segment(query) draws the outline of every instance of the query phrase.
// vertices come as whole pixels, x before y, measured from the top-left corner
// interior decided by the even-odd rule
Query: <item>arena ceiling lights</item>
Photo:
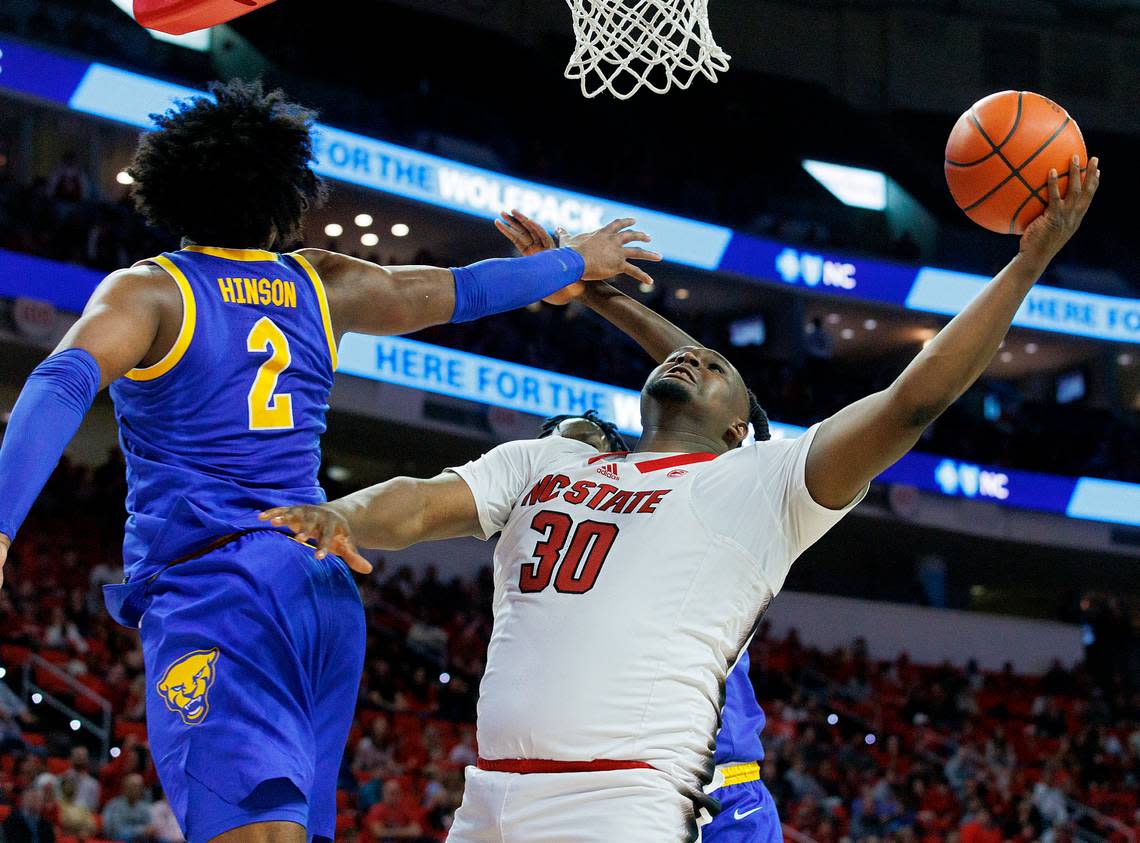
[[[846,205],[876,211],[885,211],[887,207],[887,177],[883,172],[814,160],[806,159],[801,162],[803,167],[810,175],[833,195]]]

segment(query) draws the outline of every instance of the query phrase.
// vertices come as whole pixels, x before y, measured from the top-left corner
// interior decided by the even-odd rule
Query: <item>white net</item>
[[[607,90],[619,99],[628,99],[643,87],[663,94],[674,86],[684,89],[700,74],[715,82],[719,73],[727,70],[730,57],[716,43],[708,23],[707,0],[566,0],[572,12],[576,46],[565,72],[566,78],[579,80],[584,97],[593,97]]]

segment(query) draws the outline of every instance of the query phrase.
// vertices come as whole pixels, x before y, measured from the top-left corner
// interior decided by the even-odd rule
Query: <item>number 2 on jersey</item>
[[[538,512],[532,521],[531,528],[545,537],[537,543],[533,556],[538,561],[523,566],[520,576],[519,589],[525,593],[539,592],[547,588],[553,576],[556,591],[563,593],[582,594],[593,588],[619,532],[618,526],[612,523],[591,521],[582,522],[575,530],[573,519],[565,513],[547,510]],[[559,566],[559,556],[569,537],[569,546]]]
[[[247,338],[247,352],[260,353],[270,352],[270,357],[260,366],[247,398],[250,430],[285,430],[294,428],[291,394],[274,394],[281,374],[291,363],[291,351],[287,337],[277,325],[267,317],[262,317],[252,328]]]

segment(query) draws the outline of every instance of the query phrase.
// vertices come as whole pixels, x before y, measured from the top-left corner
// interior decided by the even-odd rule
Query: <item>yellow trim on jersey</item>
[[[718,768],[724,777],[723,787],[755,781],[761,778],[760,766],[758,762],[748,762],[743,764],[729,765]]]
[[[208,255],[224,259],[244,262],[263,261],[275,262],[279,259],[277,253],[258,249],[236,249],[192,245],[183,247],[183,251],[189,251]]]
[[[309,261],[299,253],[291,253],[309,277],[313,285],[318,301],[330,356],[333,371],[337,371],[338,365],[337,343],[332,325],[330,312],[324,285],[319,275]]]
[[[182,298],[183,306],[182,323],[175,343],[163,358],[149,367],[131,369],[124,376],[133,381],[149,381],[157,379],[168,372],[182,359],[192,340],[196,324],[196,305],[193,290],[183,272],[167,257],[160,255],[149,260],[166,271],[177,284]]]

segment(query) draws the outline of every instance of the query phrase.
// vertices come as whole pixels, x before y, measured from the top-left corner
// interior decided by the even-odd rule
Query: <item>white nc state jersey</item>
[[[558,437],[507,443],[455,471],[473,490],[484,539],[502,531],[495,555],[494,625],[478,707],[478,746],[484,759],[616,760],[645,762],[673,777],[680,787],[694,790],[711,776],[715,733],[725,677],[770,600],[780,590],[792,562],[856,504],[863,494],[842,510],[829,510],[811,499],[804,482],[806,456],[817,427],[797,439],[760,443],[724,454],[655,454],[601,455],[585,444]]]

